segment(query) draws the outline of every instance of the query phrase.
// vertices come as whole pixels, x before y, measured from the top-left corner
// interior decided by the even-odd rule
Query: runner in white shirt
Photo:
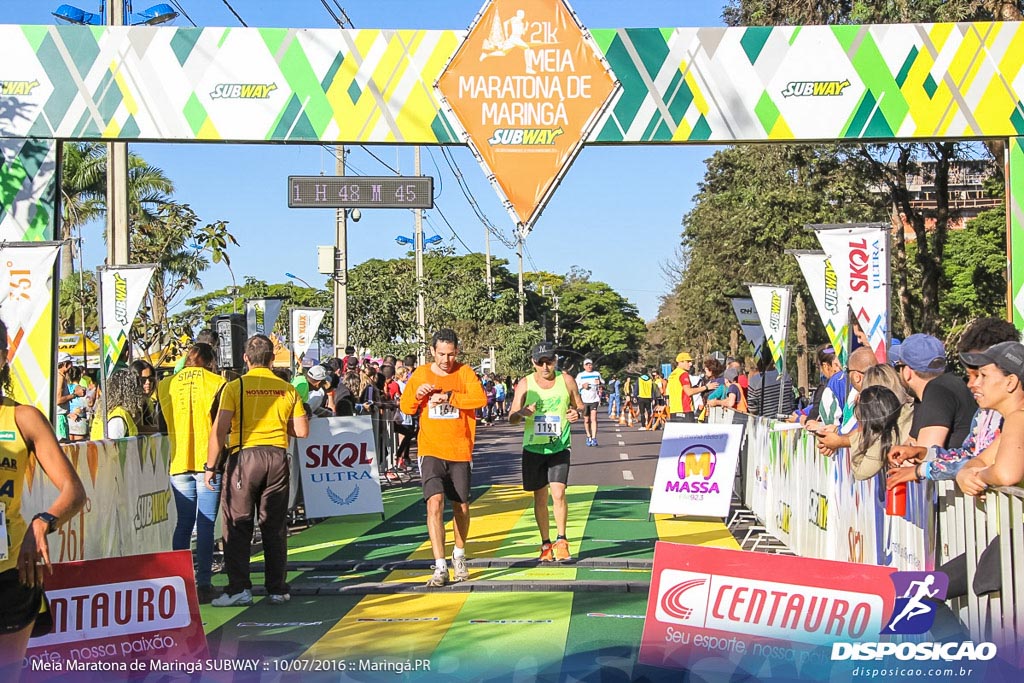
[[[597,417],[600,400],[600,386],[604,383],[600,373],[593,370],[593,361],[589,358],[584,360],[584,370],[576,376],[576,380],[584,405],[583,420],[587,437],[586,446],[597,446]]]

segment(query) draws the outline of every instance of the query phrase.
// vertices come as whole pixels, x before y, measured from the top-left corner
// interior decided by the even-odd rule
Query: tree
[[[64,143],[61,148],[62,161],[60,183],[61,205],[61,218],[58,235],[60,240],[70,245],[76,230],[105,213],[106,165],[105,146],[95,143]],[[61,264],[60,271],[62,278],[68,278],[74,271],[74,253],[72,248],[64,248],[61,253]],[[71,328],[64,327],[65,333],[76,330],[72,319]],[[81,243],[76,248],[81,250]]]
[[[943,277],[946,293],[942,302],[941,316],[948,328],[957,328],[978,317],[1003,317],[1006,310],[1006,220],[1005,209],[1001,207],[983,213],[966,224],[964,229],[951,232],[943,264]]]

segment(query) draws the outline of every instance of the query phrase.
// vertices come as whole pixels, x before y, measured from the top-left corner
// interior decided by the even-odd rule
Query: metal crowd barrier
[[[928,482],[909,485],[906,517],[884,515],[884,482],[879,475],[867,481],[854,481],[848,454],[842,451],[829,459],[817,454],[813,436],[769,418],[747,416],[740,458],[742,500],[766,530],[800,556],[891,566],[902,571],[929,570],[965,553],[969,593],[951,604],[975,642],[995,642],[1003,658],[1024,667],[1024,574],[1019,570],[1024,557],[1024,488],[1007,487],[987,491],[983,499],[964,496],[953,482]],[[981,555],[995,537],[1000,536],[999,563],[1002,579],[1002,591],[978,597],[971,589]],[[716,408],[708,412],[709,423],[733,423],[734,411]]]

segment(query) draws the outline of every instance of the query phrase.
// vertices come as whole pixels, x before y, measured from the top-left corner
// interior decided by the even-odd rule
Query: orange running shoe
[[[550,562],[554,561],[554,558],[552,548],[552,544],[548,543],[543,543],[541,546],[541,550],[539,560],[541,562]]]
[[[566,539],[558,539],[553,545],[553,553],[555,561],[562,562],[571,560],[571,555],[568,543]]]

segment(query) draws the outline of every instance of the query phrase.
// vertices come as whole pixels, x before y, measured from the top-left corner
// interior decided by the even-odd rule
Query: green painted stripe
[[[28,42],[30,47],[34,52],[38,52],[43,40],[47,37],[49,29],[47,26],[35,25],[23,25],[21,28],[23,34]]]
[[[898,86],[902,88],[919,53],[915,45],[913,46],[908,55],[895,80]]]
[[[690,106],[694,99],[693,94],[689,86],[685,81],[684,73],[678,69],[674,74],[668,88],[665,89],[665,93],[671,94],[670,98],[666,103],[672,120],[678,125],[683,119],[687,110]]]
[[[179,65],[184,66],[192,51],[202,35],[203,29],[191,28],[178,28],[170,42],[171,49],[178,61]]]
[[[616,33],[615,29],[591,29],[591,34],[601,52],[606,55],[615,37]]]
[[[756,62],[764,46],[771,35],[774,27],[748,27],[744,31],[740,44],[751,64]]]
[[[576,593],[574,597],[571,618],[559,680],[638,680],[630,674],[639,646],[644,622],[643,618],[627,618],[635,616],[643,617],[646,613],[647,595],[632,593]],[[607,616],[586,616],[602,614]],[[616,678],[608,676],[614,673]]]
[[[870,126],[873,131],[891,130],[885,137],[892,137],[892,130],[897,130],[909,112],[910,107],[891,72],[872,34],[866,31],[854,57],[852,63],[859,77],[868,87],[879,106],[878,110],[885,119],[885,126],[873,116]]]

